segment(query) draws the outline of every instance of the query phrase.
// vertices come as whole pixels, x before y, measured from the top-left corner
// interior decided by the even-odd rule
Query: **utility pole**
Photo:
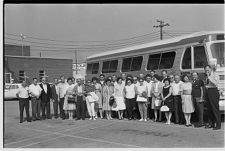
[[[75,68],[76,72],[76,76],[77,74],[77,50],[75,48],[75,60],[76,70]]]
[[[24,55],[23,50],[23,40],[27,37],[22,34],[20,36],[22,40],[22,57]]]
[[[168,23],[164,24],[164,21],[156,19],[158,20],[156,21],[160,23],[160,25],[155,26],[155,25],[152,27],[159,28],[160,28],[160,38],[162,41],[163,37],[163,27],[165,26],[169,26],[169,24]]]

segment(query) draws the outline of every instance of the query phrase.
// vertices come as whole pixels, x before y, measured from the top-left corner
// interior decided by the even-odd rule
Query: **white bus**
[[[208,64],[213,62],[217,67],[216,73],[218,72],[220,80],[219,86],[220,94],[220,110],[224,111],[224,107],[225,103],[224,99],[225,91],[224,85],[225,83],[225,74],[224,57],[225,31],[205,31],[203,32],[198,32],[191,34],[163,40],[148,43],[129,47],[105,52],[97,54],[87,57],[87,62],[86,79],[90,79],[93,77],[98,77],[102,73],[107,76],[115,74],[115,75],[119,76],[123,73],[130,74],[134,76],[138,76],[140,72],[146,74],[151,70],[155,70],[158,75],[163,70],[167,70],[169,74],[179,74],[177,75],[187,74],[189,75],[193,72],[198,72],[201,78],[203,78],[204,66]]]

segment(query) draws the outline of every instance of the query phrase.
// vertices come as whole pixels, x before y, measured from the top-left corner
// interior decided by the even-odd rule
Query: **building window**
[[[11,73],[5,73],[5,83],[11,83]]]
[[[143,57],[141,56],[137,56],[139,57],[133,57],[132,61],[131,70],[132,71],[137,71],[141,70],[141,68]]]
[[[87,74],[97,74],[99,69],[99,63],[88,63],[87,66],[87,72],[86,70]]]
[[[204,46],[195,46],[194,49],[194,68],[204,68],[205,65],[207,65],[207,59]]]
[[[169,69],[173,67],[175,56],[176,53],[174,52],[165,52],[167,53],[162,53],[159,69]]]
[[[157,54],[149,55],[148,63],[147,66],[147,70],[154,70],[158,69],[161,55],[161,53]]]
[[[112,60],[110,61],[104,61],[103,64],[102,69],[102,73],[112,73],[117,71],[118,61],[119,60]]]
[[[19,82],[21,82],[25,80],[25,71],[19,71]]]
[[[185,51],[185,52],[183,56],[182,65],[182,69],[191,69],[191,47],[188,47]]]
[[[39,77],[41,81],[41,78],[45,76],[45,74],[44,70],[40,70],[39,73]]]

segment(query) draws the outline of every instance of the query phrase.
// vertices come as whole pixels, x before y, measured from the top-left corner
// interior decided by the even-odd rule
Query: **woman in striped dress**
[[[103,88],[103,109],[106,113],[107,119],[110,120],[112,119],[111,114],[112,107],[109,105],[109,100],[112,95],[113,97],[114,88],[111,83],[111,80],[110,79],[106,79],[105,86]]]

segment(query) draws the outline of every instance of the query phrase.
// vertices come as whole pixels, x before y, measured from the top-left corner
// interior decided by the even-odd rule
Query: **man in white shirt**
[[[42,119],[40,117],[41,105],[41,101],[39,97],[40,97],[42,89],[41,88],[37,83],[37,78],[33,78],[33,85],[32,83],[29,87],[29,93],[31,98],[32,108],[32,120],[34,121]]]
[[[63,108],[64,103],[64,99],[68,85],[65,81],[65,77],[63,76],[60,77],[61,81],[58,85],[59,99],[59,103],[60,113],[60,117],[64,120],[66,118],[65,115]]]
[[[125,87],[126,83],[126,73],[122,73],[121,75],[122,79],[122,83]]]
[[[150,74],[147,74],[146,77],[146,84],[148,92],[147,94],[148,98],[147,114],[147,118],[148,120],[152,117],[150,116],[154,114],[153,110],[154,111],[153,109],[151,112],[151,106],[152,98],[151,93],[152,83],[152,79]]]
[[[175,82],[173,83],[171,83],[172,91],[172,93],[174,101],[174,105],[175,113],[174,111],[175,117],[175,124],[183,124],[184,120],[182,109],[181,96],[180,85],[184,82],[180,81],[180,77],[179,75],[175,75],[174,80],[175,78]]]
[[[22,85],[23,86],[19,87],[17,94],[16,92],[16,95],[19,100],[19,104],[20,116],[20,123],[24,122],[23,121],[23,112],[25,107],[26,115],[27,122],[31,122],[29,114],[29,95],[28,88],[26,82],[27,81],[22,81]]]

